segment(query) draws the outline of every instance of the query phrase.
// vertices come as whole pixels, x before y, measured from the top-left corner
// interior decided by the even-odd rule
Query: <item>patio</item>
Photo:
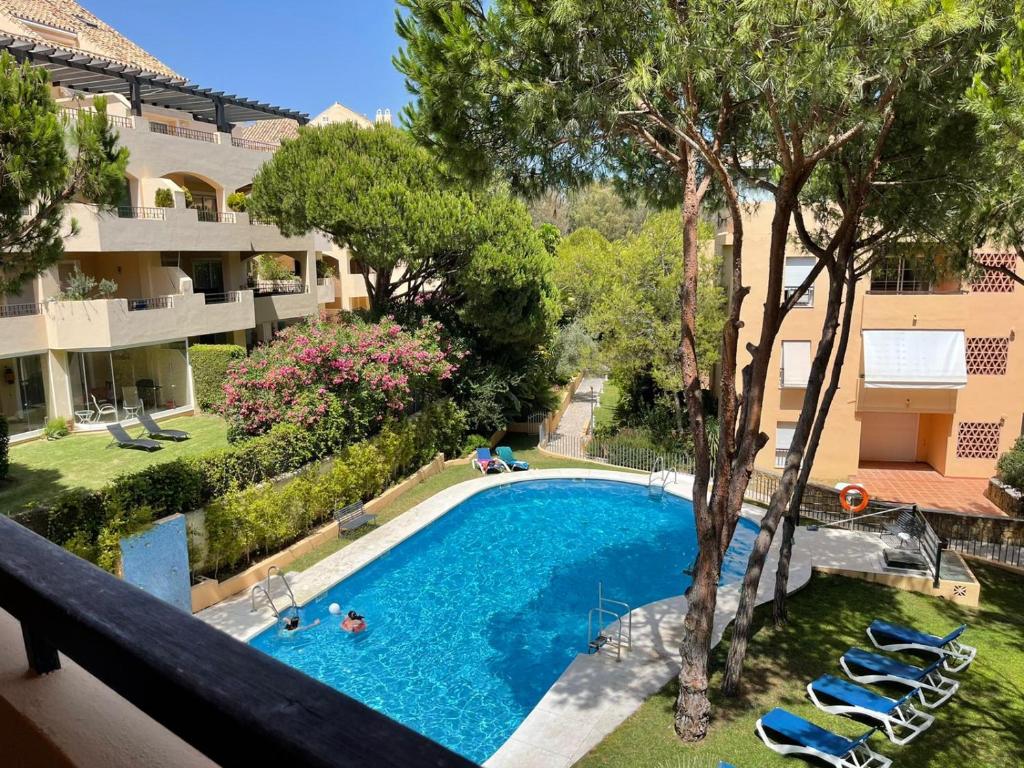
[[[1005,516],[1001,510],[984,497],[984,491],[988,484],[988,478],[960,478],[944,476],[925,463],[877,462],[863,462],[856,473],[849,480],[865,487],[873,498],[919,504],[921,507],[956,511],[968,514]]]

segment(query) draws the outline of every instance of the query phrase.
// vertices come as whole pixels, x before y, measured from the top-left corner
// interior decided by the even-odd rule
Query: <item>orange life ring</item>
[[[858,513],[866,509],[869,503],[869,497],[865,488],[858,485],[846,485],[840,493],[840,505],[847,511],[853,513]],[[851,493],[856,493],[860,495],[860,502],[855,506],[851,506],[847,496]]]

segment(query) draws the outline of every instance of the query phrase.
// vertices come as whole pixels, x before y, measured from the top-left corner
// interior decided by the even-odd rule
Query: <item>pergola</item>
[[[288,117],[303,125],[309,121],[308,114],[201,87],[182,79],[156,73],[126,64],[95,57],[84,52],[49,46],[38,42],[0,34],[0,50],[8,50],[18,61],[26,61],[47,70],[53,83],[83,92],[120,94],[130,102],[133,114],[140,115],[143,104],[180,110],[190,113],[196,120],[213,124],[222,132],[229,132],[235,123]]]

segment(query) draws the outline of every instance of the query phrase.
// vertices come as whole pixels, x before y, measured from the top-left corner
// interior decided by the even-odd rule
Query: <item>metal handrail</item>
[[[621,662],[622,634],[622,624],[621,617],[614,612],[606,609],[598,608],[592,608],[588,613],[588,646],[595,638],[593,632],[593,617],[594,613],[600,614],[606,614],[613,617],[618,626],[618,637],[616,641],[616,660]]]
[[[169,296],[161,297],[139,298],[127,299],[128,311],[134,311],[173,308],[173,299]]]
[[[267,151],[271,152],[276,151],[280,146],[276,144],[231,136],[231,142],[232,146],[247,149],[259,151]]]
[[[266,580],[266,587],[265,591],[269,596],[271,585],[271,577],[276,572],[280,580],[284,583],[286,591],[291,601],[290,608],[297,609],[297,603],[293,592],[283,573],[278,566],[273,565],[268,568]]]
[[[69,119],[78,119],[79,113],[98,114],[94,108],[88,107],[81,107],[61,106],[60,111],[66,115]],[[113,125],[129,128],[134,128],[134,122],[133,117],[111,114],[106,112],[106,119]]]
[[[227,212],[213,211],[202,209],[197,209],[197,217],[200,222],[227,223],[237,223],[237,215],[233,212]]]
[[[663,456],[659,455],[654,459],[649,475],[648,482],[648,490],[652,487],[656,476],[658,472],[664,469],[665,462]]]
[[[251,602],[251,612],[256,612],[256,608],[255,599],[257,592],[262,592],[266,598],[276,619],[280,618],[280,614],[270,594],[262,584],[258,584],[253,586],[250,592]]]
[[[166,220],[166,209],[159,207],[129,206],[117,206],[117,214],[119,218],[130,219],[157,220]]]
[[[150,131],[156,133],[212,143],[219,143],[217,134],[210,132],[165,125],[164,123],[150,122]]]
[[[207,293],[203,293],[205,304],[209,305],[212,304],[237,303],[242,300],[241,291],[231,291],[229,292]]]

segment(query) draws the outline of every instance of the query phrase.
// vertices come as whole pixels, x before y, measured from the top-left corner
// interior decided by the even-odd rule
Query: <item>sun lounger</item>
[[[831,675],[824,675],[807,686],[808,695],[816,706],[823,711],[832,714],[868,718],[879,723],[891,741],[899,745],[907,744],[932,725],[934,716],[921,712],[914,707],[911,700],[917,693],[913,688],[900,699],[893,699]]]
[[[877,729],[871,729],[854,741],[817,726],[781,708],[776,708],[760,718],[755,726],[759,736],[770,749],[782,755],[796,755],[814,757],[838,768],[890,768],[892,761],[870,749],[867,742]]]
[[[157,441],[147,438],[132,438],[119,423],[114,423],[106,425],[108,431],[119,447],[126,448],[132,448],[149,451],[150,452],[160,450],[163,446]]]
[[[849,677],[856,682],[869,684],[878,683],[891,683],[905,686],[915,689],[921,704],[930,709],[934,709],[947,701],[958,689],[959,685],[957,681],[945,677],[938,671],[942,663],[941,658],[927,667],[920,667],[857,648],[851,648],[840,657],[840,665]],[[926,694],[932,694],[938,698],[932,699]]]
[[[977,648],[960,643],[960,638],[967,629],[967,625],[962,625],[943,637],[927,634],[911,628],[875,619],[867,629],[868,636],[876,647],[885,651],[919,651],[943,656],[945,670],[954,673],[962,671],[975,659]]]
[[[497,456],[513,471],[524,471],[529,469],[529,465],[526,461],[517,460],[514,455],[511,448],[507,446],[499,446],[496,450]]]
[[[151,437],[162,437],[167,438],[176,442],[190,439],[190,435],[187,431],[172,429],[161,428],[153,419],[150,415],[144,412],[140,412],[137,416],[139,423]]]
[[[472,466],[477,469],[483,474],[499,473],[503,471],[511,471],[508,465],[499,458],[492,456],[488,448],[477,448],[475,457],[472,461]]]

